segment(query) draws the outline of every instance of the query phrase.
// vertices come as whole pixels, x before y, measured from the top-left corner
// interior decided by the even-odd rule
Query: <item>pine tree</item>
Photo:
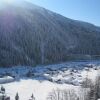
[[[5,93],[5,89],[2,85],[1,88],[1,92]]]
[[[17,91],[15,98],[15,100],[19,100],[19,96]]]
[[[32,100],[35,100],[35,98],[32,92],[32,97],[31,95]]]

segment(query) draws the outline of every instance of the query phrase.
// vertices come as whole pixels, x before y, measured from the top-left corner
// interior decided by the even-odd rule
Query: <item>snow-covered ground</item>
[[[94,61],[96,62],[91,61],[93,62],[70,62],[59,64],[44,66],[38,66],[34,68],[32,67],[26,67],[18,66],[10,68],[0,68],[0,76],[4,76],[9,76],[15,79],[15,81],[10,83],[2,84],[0,85],[3,85],[5,87],[7,95],[9,95],[11,98],[11,100],[14,100],[16,94],[18,91],[20,98],[20,100],[29,100],[29,99],[32,94],[33,93],[36,99],[37,100],[47,100],[48,93],[52,91],[54,89],[58,89],[56,88],[63,89],[73,89],[78,92],[79,88],[80,88],[83,81],[86,77],[87,77],[93,80],[93,82],[98,74],[99,76],[100,62],[98,61]],[[2,77],[0,79],[1,81],[2,79]]]
[[[47,97],[49,92],[51,92],[53,88],[54,89],[58,88],[61,89],[69,89],[74,88],[74,86],[65,84],[59,85],[61,84],[52,83],[48,81],[39,82],[39,81],[31,79],[21,79],[21,80],[16,82],[5,84],[4,85],[5,89],[6,87],[6,93],[11,96],[11,100],[14,100],[16,94],[18,91],[20,98],[20,100],[27,100],[31,97],[32,93],[33,93],[36,99],[37,100],[46,100]]]
[[[1,77],[0,80],[1,85],[3,83],[7,83],[15,81],[15,79],[13,77],[9,76],[3,76],[5,77]]]

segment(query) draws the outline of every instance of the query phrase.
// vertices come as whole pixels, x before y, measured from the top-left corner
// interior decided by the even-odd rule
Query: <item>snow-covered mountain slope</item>
[[[6,4],[2,4],[2,8],[0,5],[0,66],[4,66],[23,65],[30,65],[39,64],[50,63],[69,60],[72,59],[91,59],[91,55],[99,55],[100,53],[100,28],[88,23],[83,22],[70,19],[64,17],[56,13],[52,12],[48,10],[30,3],[22,1],[21,3]]]
[[[71,62],[67,63],[54,65],[43,66],[39,66],[35,68],[31,67],[24,67],[18,66],[20,67],[4,68],[0,68],[0,75],[6,76],[4,75],[10,75],[14,77],[15,78],[15,82],[8,83],[4,84],[1,84],[1,86],[3,85],[4,86],[6,90],[6,94],[11,97],[11,100],[14,100],[16,93],[18,92],[20,99],[21,100],[29,100],[30,97],[33,92],[34,95],[36,100],[48,100],[47,98],[50,92],[52,92],[52,90],[56,90],[57,89],[75,91],[76,93],[77,94],[82,96],[85,95],[85,96],[87,95],[86,93],[88,90],[88,88],[82,88],[82,85],[84,81],[86,78],[91,79],[92,82],[94,83],[98,75],[99,76],[100,74],[100,62]],[[85,94],[82,94],[83,90],[81,89],[84,89]],[[81,100],[86,100],[83,96],[83,99],[78,99]],[[71,100],[75,100],[77,99],[73,99]],[[69,98],[68,100],[70,100]]]

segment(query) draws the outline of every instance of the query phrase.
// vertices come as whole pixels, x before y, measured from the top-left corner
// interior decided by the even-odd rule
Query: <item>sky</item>
[[[50,10],[54,12],[58,13],[64,16],[72,19],[79,20],[87,22],[94,24],[98,26],[100,26],[100,0],[28,0],[28,1],[40,6]]]

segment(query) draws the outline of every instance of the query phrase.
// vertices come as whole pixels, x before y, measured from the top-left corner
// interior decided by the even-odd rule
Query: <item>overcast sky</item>
[[[92,23],[96,25],[100,26],[100,0],[27,0],[33,3],[48,9],[52,11],[56,12],[65,16],[69,18],[76,19],[76,20],[80,20]]]

